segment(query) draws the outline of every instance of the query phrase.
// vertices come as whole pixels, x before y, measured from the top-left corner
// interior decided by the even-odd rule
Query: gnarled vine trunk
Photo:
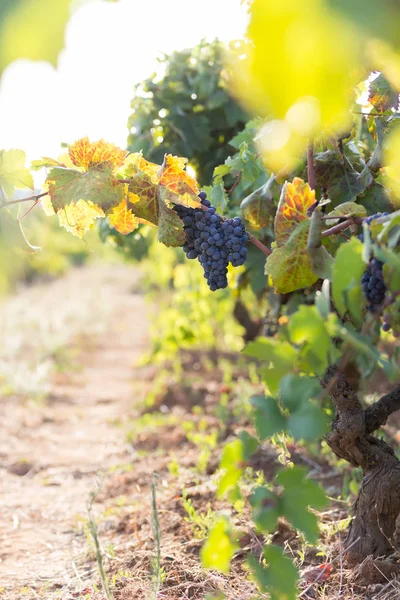
[[[348,562],[359,562],[369,555],[376,557],[386,555],[394,550],[393,539],[397,518],[400,512],[400,463],[387,443],[371,435],[377,429],[386,422],[389,415],[400,408],[400,385],[396,386],[390,393],[384,396],[375,404],[363,410],[356,393],[351,387],[347,378],[336,365],[327,369],[321,383],[331,397],[336,409],[336,415],[327,442],[336,455],[346,460],[355,467],[361,467],[363,472],[363,481],[354,508],[354,518],[349,529],[346,542]]]

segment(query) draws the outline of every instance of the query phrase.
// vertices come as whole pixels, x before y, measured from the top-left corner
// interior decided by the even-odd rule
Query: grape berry
[[[385,295],[387,290],[383,276],[383,262],[374,257],[373,257],[369,263],[366,270],[362,276],[361,281],[363,292],[369,304],[367,306],[367,310],[371,312],[379,312],[385,299]],[[365,221],[369,227],[371,223],[375,219],[389,215],[385,212],[383,213],[378,213],[369,217]],[[385,331],[389,331],[391,326],[384,314],[382,329]],[[362,233],[357,237],[364,243],[364,233]]]
[[[364,294],[369,303],[366,309],[374,313],[383,302],[385,297],[386,289],[383,277],[383,263],[375,258],[373,258],[370,262],[361,279],[362,286]]]
[[[183,249],[188,259],[198,259],[204,270],[204,275],[211,291],[227,287],[227,268],[229,263],[236,267],[244,264],[247,257],[247,250],[246,245],[249,239],[241,219],[237,217],[224,220],[217,214],[215,209],[207,199],[205,192],[200,192],[199,196],[204,209],[195,209],[179,205],[175,205],[174,209],[183,222],[186,240]]]

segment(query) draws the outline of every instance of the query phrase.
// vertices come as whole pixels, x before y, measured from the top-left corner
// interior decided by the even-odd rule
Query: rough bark
[[[330,366],[320,382],[331,397],[336,409],[336,414],[331,431],[327,437],[327,442],[336,455],[346,460],[355,467],[361,467],[363,471],[363,481],[354,508],[354,518],[349,529],[346,542],[348,548],[347,559],[351,562],[360,562],[367,556],[371,555],[375,557],[386,555],[394,550],[393,541],[397,517],[400,512],[400,464],[391,447],[382,440],[374,437],[370,434],[384,424],[391,413],[400,408],[400,385],[396,387],[372,406],[364,411],[355,392],[350,385],[346,377],[337,366]]]

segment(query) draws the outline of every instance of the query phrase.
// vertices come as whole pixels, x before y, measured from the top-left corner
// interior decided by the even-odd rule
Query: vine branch
[[[324,237],[329,237],[329,236],[338,234],[352,225],[359,223],[361,223],[363,219],[355,217],[352,217],[322,232],[321,236]]]
[[[47,191],[42,193],[34,195],[29,197],[17,199],[5,202],[2,202],[0,205],[1,208],[29,201],[34,201],[36,204],[40,198],[46,196],[49,192],[48,193]]]
[[[382,397],[372,405],[365,410],[365,421],[366,433],[370,434],[377,430],[380,426],[385,424],[390,415],[400,409],[400,383],[390,392]]]
[[[307,150],[307,173],[308,181],[309,185],[312,190],[315,190],[316,184],[315,172],[313,158],[313,144],[311,141],[308,145]]]
[[[249,241],[260,250],[267,256],[271,255],[272,254],[272,250],[265,245],[253,235],[249,234]]]

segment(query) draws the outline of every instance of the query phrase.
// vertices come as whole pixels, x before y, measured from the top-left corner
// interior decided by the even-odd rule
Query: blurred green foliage
[[[56,65],[58,55],[64,44],[64,29],[70,15],[70,0],[20,0],[3,0],[0,4],[0,73],[12,61],[21,58],[36,60],[47,60]]]
[[[114,253],[112,248],[101,243],[96,232],[89,232],[84,241],[67,235],[56,222],[48,219],[39,211],[34,210],[23,219],[24,231],[28,240],[41,248],[36,252],[29,252],[29,246],[23,247],[22,244],[11,243],[10,236],[1,236],[0,245],[0,294],[14,290],[19,283],[31,283],[37,280],[51,279],[62,275],[72,266],[80,266],[89,260],[92,255],[97,259],[109,256]],[[12,220],[17,229],[19,222]]]
[[[243,128],[246,118],[245,113],[226,91],[224,80],[223,62],[224,46],[219,40],[212,43],[204,41],[194,48],[165,55],[159,60],[159,71],[137,86],[132,104],[133,112],[127,123],[131,133],[128,140],[128,149],[133,152],[142,150],[147,159],[161,164],[165,152],[187,157],[195,169],[200,184],[210,181],[215,166],[224,162],[230,152],[228,143],[239,130]]]

